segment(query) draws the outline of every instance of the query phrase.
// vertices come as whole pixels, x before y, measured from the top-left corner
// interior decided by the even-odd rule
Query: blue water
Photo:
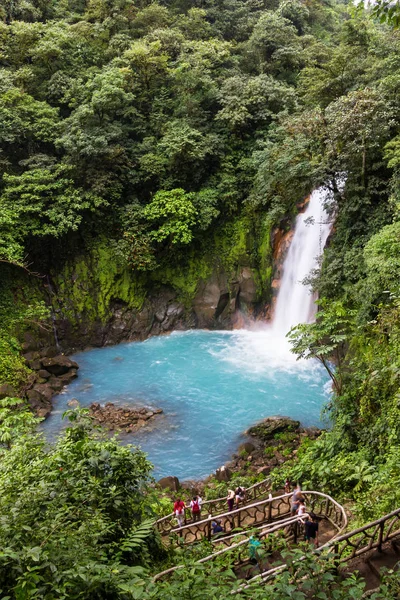
[[[152,430],[121,436],[123,440],[141,446],[155,467],[154,476],[174,475],[182,479],[197,479],[208,475],[229,459],[243,439],[243,432],[261,418],[272,415],[287,415],[297,419],[305,426],[320,425],[320,412],[330,393],[326,375],[321,366],[309,361],[298,363],[288,351],[286,343],[274,338],[268,330],[254,331],[214,332],[198,331],[176,332],[168,336],[153,337],[143,342],[130,343],[82,352],[71,357],[80,365],[79,376],[54,402],[54,412],[43,425],[48,434],[54,436],[64,425],[61,416],[71,398],[77,398],[81,406],[88,406],[93,402],[152,406],[164,409],[164,414],[152,422]]]

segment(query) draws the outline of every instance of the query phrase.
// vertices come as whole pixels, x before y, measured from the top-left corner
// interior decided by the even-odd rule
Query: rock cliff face
[[[174,330],[181,330],[193,328],[232,328],[235,323],[236,313],[240,310],[247,314],[256,312],[262,296],[257,281],[258,276],[256,271],[249,267],[241,267],[235,277],[223,270],[215,270],[205,279],[200,279],[194,296],[190,304],[181,297],[179,290],[167,285],[158,286],[157,290],[147,294],[139,307],[122,298],[111,298],[107,308],[108,314],[103,318],[85,313],[71,315],[65,306],[63,297],[55,312],[55,325],[59,344],[64,351],[68,352],[74,349],[95,346],[114,345],[124,341],[146,338],[151,335],[158,335]]]
[[[290,240],[290,235],[279,229],[272,229],[272,223],[266,220],[258,223],[235,222],[216,234],[207,247],[189,249],[186,259],[175,265],[168,265],[150,273],[134,273],[119,261],[105,239],[98,242],[85,253],[66,262],[51,273],[44,283],[47,298],[52,304],[53,330],[49,332],[33,331],[26,333],[23,347],[25,352],[39,350],[49,346],[56,346],[58,352],[69,353],[83,348],[118,344],[123,341],[139,340],[171,331],[195,328],[230,329],[243,322],[243,316],[267,318],[279,284],[281,264]]]
[[[194,328],[233,328],[238,314],[255,315],[268,302],[271,292],[273,241],[271,222],[267,220],[256,223],[247,221],[234,222],[217,232],[203,247],[188,249],[187,255],[176,265],[169,264],[150,273],[134,273],[118,260],[106,239],[100,240],[85,253],[71,259],[52,272],[45,282],[46,296],[51,302],[53,314],[53,328],[61,351],[66,353],[92,346],[114,345],[124,341],[141,339],[175,330]],[[33,331],[25,340],[25,350],[36,350],[34,338],[39,338],[38,348],[52,343],[51,335]]]

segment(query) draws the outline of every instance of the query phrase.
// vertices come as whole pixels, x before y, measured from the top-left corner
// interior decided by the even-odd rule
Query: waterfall
[[[300,323],[312,322],[316,314],[315,296],[309,286],[303,284],[303,280],[317,267],[332,225],[330,218],[324,208],[325,202],[332,199],[331,193],[325,186],[315,190],[311,195],[305,210],[297,216],[291,243],[282,267],[282,275],[272,320],[268,323],[255,322],[246,329],[240,329],[233,332],[229,346],[216,352],[216,356],[243,373],[250,375],[264,373],[273,378],[280,372],[297,373],[304,377],[318,377],[318,365],[310,361],[302,360],[298,361],[296,355],[291,352],[291,347],[286,335],[292,327]],[[344,185],[345,178],[339,180],[341,189]]]
[[[317,267],[332,225],[324,206],[329,191],[322,187],[315,190],[311,195],[305,211],[297,216],[293,236],[283,267],[283,274],[277,298],[272,325],[275,336],[286,335],[290,328],[300,323],[306,323],[312,321],[315,315],[316,309],[314,301],[314,296],[309,286],[302,283],[304,279]]]

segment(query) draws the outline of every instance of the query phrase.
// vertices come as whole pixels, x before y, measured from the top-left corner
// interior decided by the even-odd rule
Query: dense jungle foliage
[[[360,523],[400,506],[400,33],[394,27],[397,13],[389,3],[382,2],[381,23],[359,8],[330,0],[164,0],[2,0],[0,12],[0,380],[22,388],[30,373],[21,357],[18,334],[28,322],[45,320],[47,311],[41,296],[25,295],[19,274],[25,269],[42,274],[102,236],[133,272],[145,273],[179,263],[189,248],[196,248],[215,227],[245,218],[255,223],[266,213],[275,225],[294,214],[297,204],[316,186],[325,184],[333,191],[329,209],[335,216],[335,226],[319,273],[310,274],[322,308],[314,325],[300,327],[291,334],[298,355],[317,357],[331,373],[336,394],[325,411],[333,428],[315,442],[305,442],[296,461],[274,475],[278,482],[287,476],[349,500]],[[207,570],[196,565],[157,585],[149,578],[172,558],[149,526],[158,509],[151,482],[151,467],[144,456],[92,431],[84,417],[71,412],[72,425],[53,447],[33,432],[37,422],[16,399],[3,399],[0,408],[0,587],[3,600],[80,598],[163,599],[226,598],[236,585],[226,563]],[[311,557],[302,565],[316,575],[311,583],[301,568],[265,588],[242,591],[241,596],[257,599],[361,598],[363,585],[354,578],[340,583]],[[398,598],[394,582],[388,579],[378,598]]]

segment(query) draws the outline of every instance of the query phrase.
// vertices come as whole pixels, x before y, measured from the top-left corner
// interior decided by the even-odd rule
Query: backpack
[[[198,501],[193,501],[192,504],[192,512],[200,512],[200,509]]]

